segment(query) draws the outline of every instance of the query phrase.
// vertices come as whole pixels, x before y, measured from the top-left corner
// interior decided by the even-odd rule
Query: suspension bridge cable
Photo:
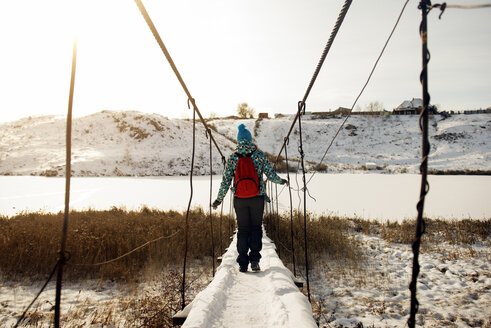
[[[331,148],[335,140],[339,134],[345,124],[350,117],[353,109],[364,92],[370,81],[377,67],[379,62],[383,55],[393,35],[408,4],[409,0],[406,0],[390,33],[375,63],[372,68],[368,77],[366,81],[351,107],[346,117],[341,124],[327,148],[321,159],[317,165],[321,164],[324,160],[327,154]],[[316,173],[315,170],[311,175],[307,183],[308,184]]]
[[[77,50],[77,41],[74,39],[72,58],[72,64],[69,96],[66,131],[66,150],[65,193],[65,201],[64,216],[60,249],[58,257],[57,275],[55,299],[55,307],[54,324],[55,328],[60,328],[60,316],[61,296],[63,272],[63,267],[67,260],[65,252],[66,248],[67,233],[69,216],[70,186],[71,170],[71,144],[72,122],[72,116],[73,98],[76,68]]]
[[[327,56],[337,34],[342,24],[350,6],[353,0],[346,0],[343,6],[332,31],[329,40],[325,46],[320,59],[315,70],[307,89],[302,100],[303,103],[305,103],[315,82],[318,75]],[[301,113],[297,111],[296,115],[294,119],[286,136],[287,139],[289,137]],[[279,158],[285,146],[285,142],[283,142],[275,162],[275,166],[279,159]]]
[[[420,196],[417,206],[417,217],[415,238],[412,245],[413,257],[412,278],[409,287],[411,293],[410,308],[410,316],[408,320],[408,324],[410,328],[414,328],[416,323],[416,313],[418,312],[419,304],[417,297],[417,281],[420,269],[419,260],[419,254],[421,238],[425,231],[425,224],[423,216],[425,197],[429,190],[429,185],[427,179],[428,157],[430,150],[430,146],[428,138],[428,116],[430,97],[428,90],[428,63],[430,59],[427,42],[428,37],[427,26],[427,16],[430,10],[427,5],[432,3],[428,0],[422,0],[418,6],[422,13],[422,17],[420,27],[420,35],[422,43],[422,69],[420,77],[422,88],[423,104],[423,108],[420,114],[420,118],[419,123],[422,134],[422,160],[420,166],[421,179]]]
[[[167,60],[175,74],[180,83],[188,98],[188,102],[191,101],[193,106],[193,110],[197,112],[201,122],[204,126],[206,131],[210,129],[201,114],[196,104],[195,100],[192,96],[186,85],[175,64],[160,36],[157,30],[143,4],[141,0],[134,0],[146,22],[151,31],[164,54]],[[214,138],[210,132],[210,136],[214,144],[221,156],[223,162],[225,162],[225,157],[222,153],[217,143]]]

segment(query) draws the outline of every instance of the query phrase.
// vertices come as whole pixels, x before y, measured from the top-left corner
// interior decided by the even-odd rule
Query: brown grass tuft
[[[331,260],[341,261],[355,265],[360,262],[362,255],[361,245],[353,237],[350,233],[352,225],[350,221],[334,216],[325,216],[315,217],[308,213],[307,224],[308,237],[307,235],[309,258],[312,268],[318,260],[327,258]],[[282,215],[278,217],[269,213],[265,218],[266,227],[269,237],[275,241],[278,250],[281,258],[285,264],[292,264],[291,239],[291,227],[290,218]],[[304,248],[304,228],[303,215],[297,212],[293,216],[294,244],[296,262],[301,265],[305,265]]]

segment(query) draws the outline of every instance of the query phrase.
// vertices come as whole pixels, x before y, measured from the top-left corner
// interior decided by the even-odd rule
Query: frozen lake
[[[416,204],[419,196],[420,176],[411,174],[392,175],[380,174],[316,174],[308,186],[310,193],[317,201],[307,197],[308,210],[318,214],[337,214],[350,217],[357,216],[362,218],[399,221],[405,218],[416,218]],[[70,209],[106,209],[113,206],[137,209],[145,205],[151,208],[183,210],[187,208],[190,192],[189,177],[126,178],[122,177],[106,177],[102,178],[72,178]],[[465,218],[479,219],[491,218],[491,176],[429,176],[430,190],[425,203],[425,216],[432,218],[460,219]],[[23,211],[35,211],[58,212],[64,210],[64,194],[65,182],[64,178],[53,178],[22,176],[0,176],[0,214],[10,216]],[[208,208],[209,200],[209,177],[193,177],[194,188],[193,205]],[[287,188],[278,186],[280,196],[279,211],[288,211],[289,202]],[[213,201],[216,197],[221,176],[213,176]],[[294,208],[301,205],[302,194],[292,191]],[[292,189],[298,189],[294,174],[292,178]],[[230,203],[227,195],[225,211],[229,211]],[[299,184],[302,177],[298,176]]]

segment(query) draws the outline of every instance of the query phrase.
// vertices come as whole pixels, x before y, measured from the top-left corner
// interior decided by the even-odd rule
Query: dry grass
[[[278,173],[286,173],[287,171],[287,167],[285,158],[281,155],[278,157],[274,155],[267,152],[265,152],[265,154],[267,158],[270,163],[273,163],[275,171]],[[298,163],[298,159],[294,158],[289,158],[288,161],[288,171],[291,172],[296,172],[297,170]]]
[[[312,268],[321,259],[328,259],[334,261],[340,261],[355,266],[360,263],[360,260],[363,256],[361,245],[353,237],[350,233],[352,225],[349,220],[333,216],[325,216],[315,217],[308,213],[307,224],[307,244],[309,256],[309,262]],[[269,237],[275,241],[280,256],[285,264],[292,264],[291,239],[291,222],[290,217],[267,214],[265,218],[266,227]],[[296,263],[303,265],[305,264],[304,229],[303,215],[297,212],[293,216],[294,243]]]
[[[491,219],[481,220],[473,220],[469,219],[457,220],[425,219],[426,227],[426,232],[422,241],[424,246],[432,245],[436,245],[443,242],[454,245],[473,245],[479,243],[489,243],[489,238],[491,234]],[[379,223],[374,221],[362,223],[359,219],[356,223],[364,233],[378,235],[385,240],[389,242],[408,244],[412,243],[415,236],[416,224],[415,220],[410,221],[406,220],[400,223],[394,222]]]
[[[66,271],[67,279],[88,278],[133,279],[148,270],[172,264],[181,264],[184,252],[184,231],[185,214],[173,211],[162,211],[145,208],[139,211],[130,211],[114,208],[106,211],[75,211],[70,213],[67,242],[67,247],[70,257]],[[57,259],[60,243],[63,217],[63,213],[55,214],[29,213],[9,218],[0,218],[0,228],[2,232],[0,239],[0,268],[6,277],[11,279],[39,275],[44,276],[51,271]],[[211,256],[210,222],[207,214],[200,209],[191,211],[189,218],[190,225],[189,238],[189,259]],[[89,265],[116,258],[151,240],[170,235],[178,231],[174,237],[157,241],[115,262],[98,266]],[[217,216],[213,216],[215,255],[218,254],[220,239],[218,235],[220,221]],[[224,217],[222,223],[222,239],[226,244],[229,239],[230,217]]]
[[[411,244],[414,240],[415,232],[415,221],[389,222],[385,223],[354,218],[342,218],[334,216],[326,216],[314,217],[308,213],[307,229],[308,233],[309,262],[313,268],[317,265],[322,266],[323,261],[329,261],[331,266],[337,263],[348,270],[363,270],[365,259],[363,247],[353,236],[357,233],[362,233],[368,235],[377,236],[391,243]],[[426,232],[422,239],[422,249],[428,251],[441,251],[440,245],[477,245],[482,244],[487,247],[491,247],[491,219],[483,220],[437,220],[425,219],[426,225]],[[279,254],[284,263],[291,266],[292,262],[290,218],[283,215],[278,216],[268,213],[265,217],[266,229],[269,237],[275,241]],[[295,258],[298,265],[305,265],[304,257],[303,216],[295,212],[293,219]],[[466,254],[461,253],[455,254],[446,249],[448,257],[465,255],[473,256],[473,248],[465,247]]]

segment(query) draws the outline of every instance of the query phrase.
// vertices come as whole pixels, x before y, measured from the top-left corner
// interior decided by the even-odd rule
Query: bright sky
[[[9,121],[32,115],[52,114],[67,115],[72,48],[75,33],[78,39],[78,53],[73,112],[76,117],[104,110],[135,110],[173,117],[191,117],[186,97],[133,0],[86,0],[77,2],[64,0],[0,0],[0,99],[1,121]],[[303,96],[344,1],[340,0],[186,0],[172,1],[142,0],[205,118],[212,112],[222,116],[235,114],[238,103],[246,102],[258,112],[293,113],[297,111],[297,103]],[[431,11],[429,21],[429,47],[431,54],[429,84],[432,103],[441,105],[442,110],[463,110],[491,107],[491,9],[460,10],[449,9],[438,20],[439,10]],[[307,110],[314,111],[350,107],[364,83],[405,1],[401,0],[354,0],[307,102]],[[379,100],[389,111],[405,100],[421,96],[419,77],[421,66],[421,45],[419,35],[420,12],[417,8],[418,1],[411,0],[382,60],[359,104],[363,108],[370,102]],[[490,2],[482,0],[455,0],[452,4],[477,4]]]

